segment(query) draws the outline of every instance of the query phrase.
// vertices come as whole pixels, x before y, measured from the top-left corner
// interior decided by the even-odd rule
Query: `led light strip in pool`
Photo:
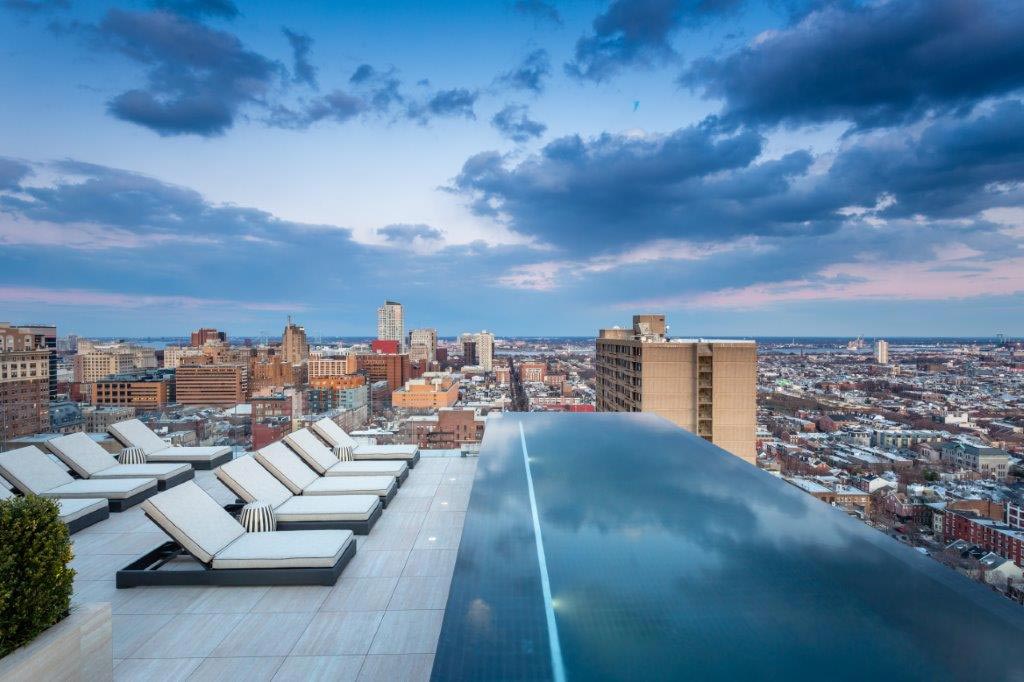
[[[521,444],[526,474],[528,491],[535,537],[537,554],[544,601],[551,654],[553,678],[556,682],[565,682],[566,678],[564,666],[553,606],[550,585],[542,536],[526,442],[523,426],[521,420],[518,424],[521,438]]]

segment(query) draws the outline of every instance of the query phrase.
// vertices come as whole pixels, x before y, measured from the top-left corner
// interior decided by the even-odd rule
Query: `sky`
[[[492,2],[161,0],[0,0],[0,320],[57,323],[59,332],[99,336],[182,335],[199,326],[215,326],[234,336],[278,334],[289,314],[313,335],[372,335],[377,307],[386,299],[404,303],[407,328],[434,327],[443,335],[486,328],[500,335],[591,335],[641,312],[665,313],[675,336],[951,336],[1024,335],[1024,4],[1018,0],[496,0]]]

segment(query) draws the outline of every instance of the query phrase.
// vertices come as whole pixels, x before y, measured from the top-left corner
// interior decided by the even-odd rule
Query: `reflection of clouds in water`
[[[469,624],[483,636],[489,636],[493,630],[493,615],[491,606],[481,598],[475,598],[470,602],[468,611],[466,617]]]

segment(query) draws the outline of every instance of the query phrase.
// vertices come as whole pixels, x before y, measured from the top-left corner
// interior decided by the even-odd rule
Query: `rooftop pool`
[[[584,414],[508,413],[488,420],[433,669],[432,680],[589,680],[776,679],[1024,680],[1024,610],[859,521],[654,415],[611,413]]]

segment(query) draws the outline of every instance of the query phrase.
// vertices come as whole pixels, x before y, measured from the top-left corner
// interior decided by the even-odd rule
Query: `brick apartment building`
[[[89,402],[95,406],[121,406],[130,407],[140,410],[150,410],[159,409],[170,403],[175,401],[175,370],[162,369],[150,372],[117,374],[98,380],[91,385]]]
[[[1024,568],[1024,531],[1012,527],[1002,522],[976,515],[971,512],[947,511],[943,517],[943,539],[948,543],[957,540],[964,540],[980,547],[989,552],[994,552],[1012,561],[1019,567]]]
[[[0,441],[49,430],[50,380],[50,369],[53,350],[33,332],[33,328],[11,326],[0,322]]]
[[[176,371],[176,402],[185,405],[204,405],[228,407],[246,402],[248,397],[248,368],[241,365],[182,365]]]
[[[357,371],[366,372],[369,383],[387,381],[389,391],[393,392],[404,385],[410,378],[411,368],[408,354],[363,353],[356,356]]]

